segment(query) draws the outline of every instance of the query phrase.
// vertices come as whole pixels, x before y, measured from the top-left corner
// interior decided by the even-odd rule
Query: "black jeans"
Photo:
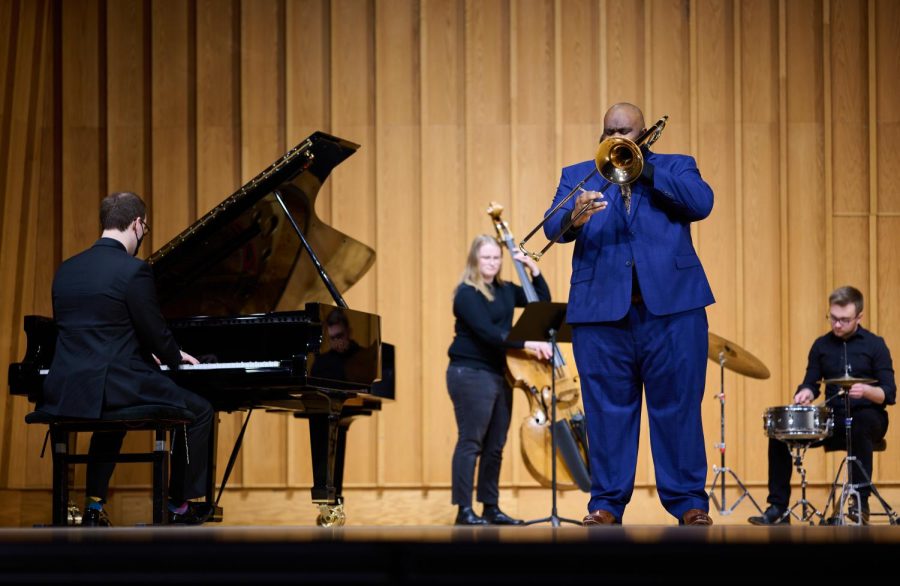
[[[503,375],[489,371],[451,365],[447,372],[447,386],[453,404],[458,430],[458,437],[452,460],[452,505],[471,506],[473,482],[476,460],[480,457],[478,472],[477,501],[492,505],[498,504],[499,492],[499,477],[503,451],[511,419],[512,403],[512,392]]]
[[[870,479],[873,471],[873,443],[880,440],[886,435],[888,422],[887,413],[880,409],[860,409],[852,413],[851,441],[853,453]],[[769,503],[783,509],[790,505],[791,488],[790,484],[793,468],[793,460],[787,444],[779,440],[770,439],[768,450],[769,482]],[[820,442],[814,443],[811,448],[825,445],[837,449],[846,449],[845,433],[846,429],[843,412],[836,412],[834,420],[834,430],[830,437]],[[866,501],[871,491],[868,487],[860,487],[859,491],[861,500]],[[858,468],[854,467],[853,474],[854,483],[860,483],[865,481],[858,472]]]

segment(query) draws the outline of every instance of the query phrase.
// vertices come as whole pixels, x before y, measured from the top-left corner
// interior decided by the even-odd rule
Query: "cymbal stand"
[[[720,377],[720,393],[716,395],[720,402],[720,443],[716,444],[720,454],[720,466],[713,465],[714,475],[709,494],[711,500],[720,514],[724,516],[729,514],[747,497],[761,515],[762,510],[736,473],[725,465],[726,446],[725,439],[725,391],[724,387],[725,355],[724,351],[720,351],[719,355]],[[739,497],[729,508],[726,503],[726,474],[730,474],[741,490]],[[720,480],[720,501],[715,494],[717,484]]]
[[[801,498],[794,504],[789,509],[779,520],[791,516],[801,522],[809,522],[810,525],[814,525],[813,520],[815,517],[819,517],[820,524],[824,519],[824,514],[818,511],[806,497],[807,482],[806,475],[806,471],[803,465],[803,458],[809,446],[809,443],[799,442],[786,442],[788,447],[791,451],[794,464],[801,478]],[[801,515],[798,516],[794,511],[798,506],[801,507]]]
[[[848,503],[851,497],[855,500],[857,508],[857,521],[850,524],[863,525],[862,504],[858,488],[868,486],[885,511],[883,515],[888,517],[889,524],[898,525],[898,515],[882,497],[857,458],[853,455],[851,438],[852,420],[849,388],[843,388],[842,392],[845,406],[845,429],[846,455],[839,466],[825,507],[825,512],[831,505],[833,523],[837,525],[843,525],[847,524],[845,519],[848,515]],[[865,482],[853,483],[853,468],[854,464]],[[839,484],[843,484],[840,497],[836,499],[836,488]],[[841,473],[846,470],[846,477],[844,482],[840,483]]]
[[[555,385],[556,379],[556,367],[551,367],[551,412],[550,425],[551,447],[551,485],[552,497],[551,512],[550,516],[538,519],[526,521],[523,525],[529,525],[546,522],[550,522],[552,527],[559,527],[561,523],[568,523],[580,526],[583,524],[580,521],[559,516],[557,509],[557,449],[556,434],[555,430],[556,426],[556,414],[557,398]],[[557,331],[551,327],[549,334],[549,339],[554,355],[558,352],[558,348],[556,338]]]

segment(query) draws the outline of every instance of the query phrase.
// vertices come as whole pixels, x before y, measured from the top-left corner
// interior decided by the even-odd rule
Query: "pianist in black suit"
[[[170,519],[175,523],[195,524],[204,522],[207,513],[188,501],[204,495],[208,460],[207,444],[212,423],[213,411],[209,401],[176,385],[159,370],[156,359],[174,369],[182,362],[197,364],[196,359],[181,351],[168,328],[157,301],[153,274],[149,265],[135,256],[148,230],[145,205],[138,195],[126,192],[112,194],[103,199],[100,208],[101,238],[85,251],[65,261],[57,271],[52,288],[53,310],[59,333],[54,357],[44,386],[41,410],[54,415],[91,418],[97,418],[105,411],[146,404],[165,405],[186,409],[194,414],[194,422],[179,432],[174,436],[170,492]],[[95,463],[87,467],[87,506],[82,525],[109,525],[103,508],[115,463]],[[93,433],[89,454],[116,454],[120,451],[125,432]]]
[[[452,460],[452,503],[459,507],[455,524],[460,525],[478,525],[491,524],[514,525],[523,523],[506,515],[498,508],[500,466],[511,418],[512,390],[505,377],[506,350],[527,348],[544,360],[552,355],[549,343],[538,341],[507,341],[507,336],[512,326],[514,308],[528,303],[523,287],[499,279],[502,258],[501,249],[492,235],[475,237],[470,250],[465,271],[454,295],[453,311],[456,318],[455,337],[449,349],[450,361],[446,376],[449,394],[453,404],[458,430],[458,437]],[[515,257],[531,270],[532,282],[540,300],[550,301],[550,290],[535,262],[518,252]],[[477,498],[484,505],[481,517],[472,510],[472,491],[476,460],[479,460]]]

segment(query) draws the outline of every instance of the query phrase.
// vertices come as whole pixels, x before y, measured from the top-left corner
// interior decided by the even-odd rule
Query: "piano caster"
[[[339,527],[345,525],[346,516],[343,508],[343,504],[337,504],[333,505],[327,504],[318,504],[319,512],[316,521],[317,526],[328,527]]]
[[[80,526],[82,519],[82,514],[79,508],[70,500],[67,507],[67,524],[71,526]]]

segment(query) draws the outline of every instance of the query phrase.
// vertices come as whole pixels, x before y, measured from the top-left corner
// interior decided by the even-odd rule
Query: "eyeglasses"
[[[144,234],[145,234],[149,233],[150,229],[149,225],[147,224],[143,218],[140,218],[140,220]]]
[[[845,326],[849,325],[860,317],[858,315],[853,317],[839,317],[829,314],[824,317],[832,324],[840,324]]]

